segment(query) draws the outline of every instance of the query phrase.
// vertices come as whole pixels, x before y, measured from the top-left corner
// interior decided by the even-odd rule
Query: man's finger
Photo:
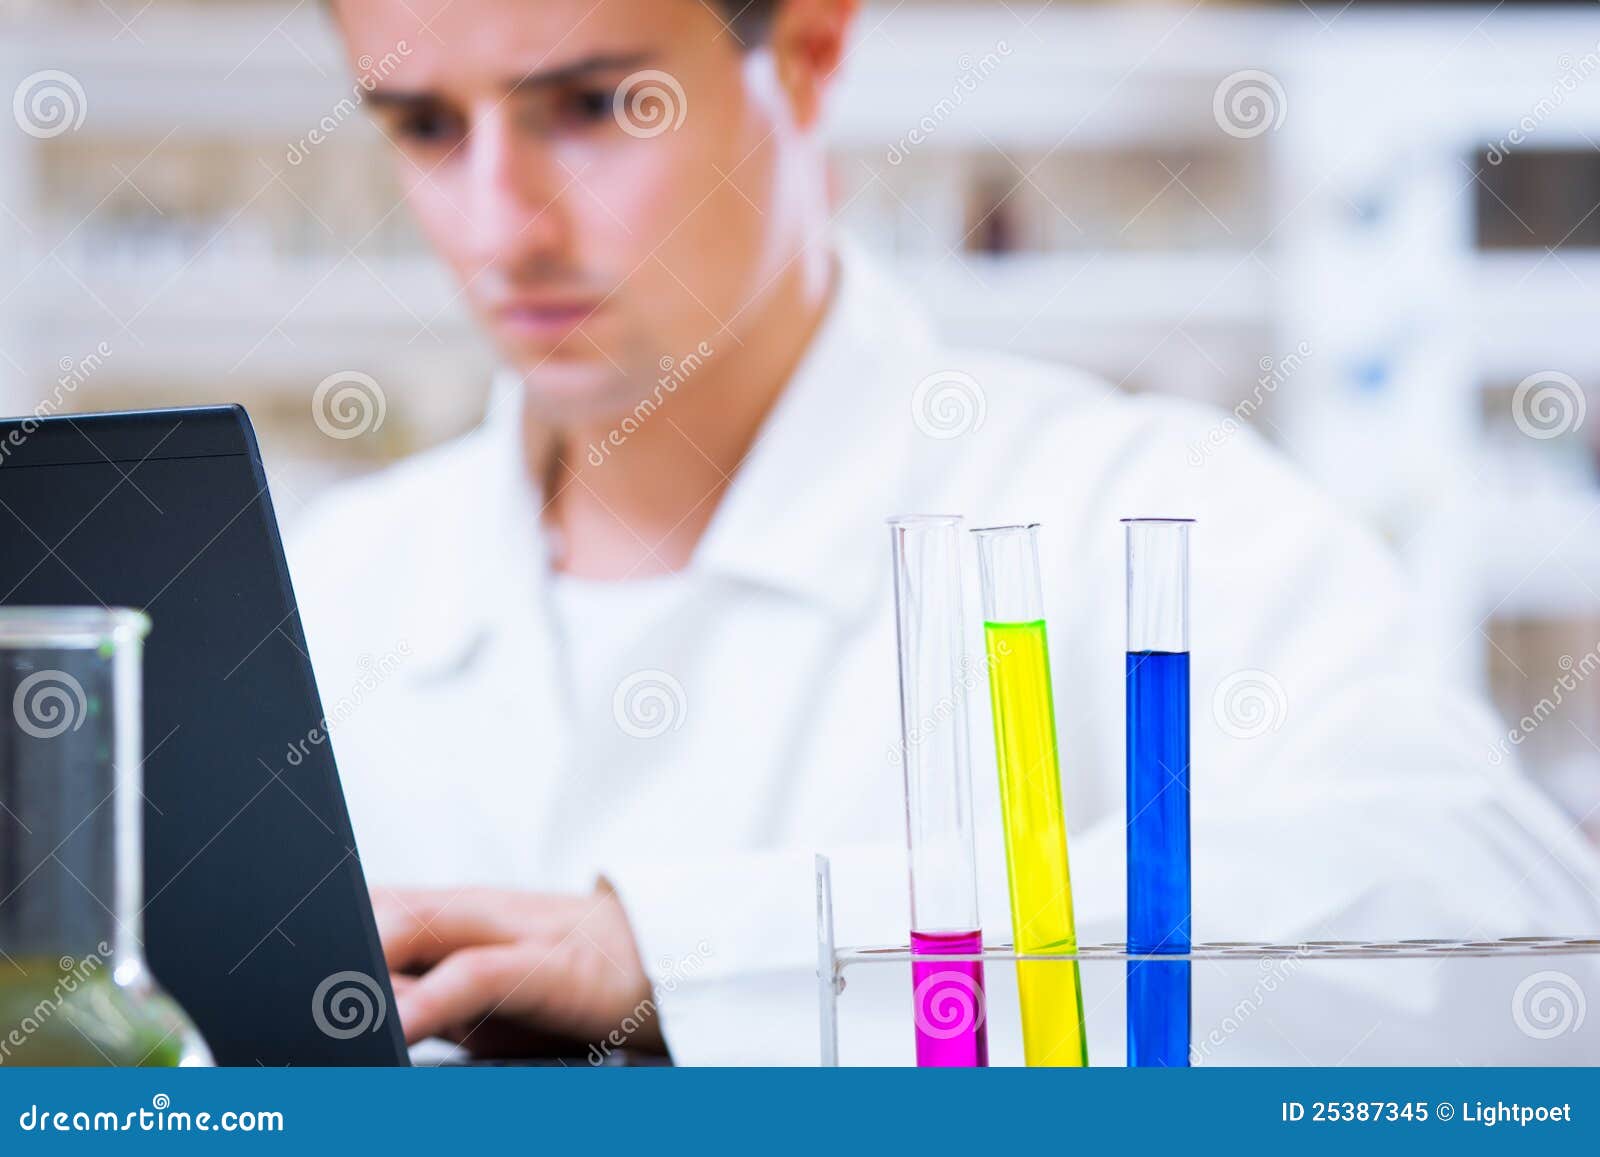
[[[469,889],[454,891],[422,891],[378,890],[373,893],[374,911],[385,957],[391,972],[401,972],[428,967],[462,949],[511,943],[518,933],[505,911],[510,898],[487,890]]]
[[[459,1030],[467,1032],[492,1013],[514,1014],[538,1023],[555,986],[553,974],[547,982],[540,980],[540,958],[521,948],[497,946],[465,949],[452,954],[396,996],[397,1009],[409,1043]]]

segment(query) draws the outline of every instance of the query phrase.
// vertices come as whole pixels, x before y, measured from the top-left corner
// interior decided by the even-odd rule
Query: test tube
[[[907,516],[890,519],[896,599],[902,741],[899,753],[904,772],[910,892],[913,1001],[918,1066],[965,1067],[987,1066],[986,996],[982,961],[939,959],[981,953],[965,688],[970,672],[965,650],[958,516]]]
[[[987,660],[1003,815],[1014,942],[1018,954],[1076,953],[1077,948],[1051,676],[1037,542],[1036,524],[974,530],[980,565]],[[1025,1056],[1028,1066],[1083,1066],[1088,1064],[1080,976],[1077,962],[1017,961],[1017,971]]]
[[[1126,519],[1127,583],[1126,725],[1126,789],[1127,945],[1130,953],[1150,956],[1187,955],[1191,945],[1190,804],[1190,664],[1188,619],[1189,535],[1192,520],[1168,519]],[[1187,959],[1171,962],[1144,959],[1127,962],[1127,1063],[1140,1067],[1186,1067],[1189,1063],[1191,1020],[1191,966]]]

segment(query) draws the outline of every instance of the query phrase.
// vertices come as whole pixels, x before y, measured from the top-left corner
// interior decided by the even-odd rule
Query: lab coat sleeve
[[[710,856],[704,859],[610,867],[603,873],[622,901],[655,992],[665,1038],[675,1063],[687,1065],[815,1065],[820,1055],[820,1011],[816,973],[818,951],[815,855],[820,850],[829,853],[835,880],[835,928],[839,946],[904,942],[908,908],[904,847],[885,843],[826,849],[789,849]]]

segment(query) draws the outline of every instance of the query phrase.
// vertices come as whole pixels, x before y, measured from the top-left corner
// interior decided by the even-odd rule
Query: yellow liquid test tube
[[[992,702],[1015,947],[1020,954],[1074,953],[1076,939],[1047,636],[1038,577],[1036,526],[977,531],[984,584],[986,654]],[[1085,1066],[1088,1062],[1079,966],[1076,962],[1018,961],[1017,972],[1026,1064],[1030,1066]]]

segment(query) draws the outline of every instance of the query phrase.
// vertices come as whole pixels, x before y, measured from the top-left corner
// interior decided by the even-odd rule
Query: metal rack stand
[[[1600,936],[1582,937],[1551,936],[1480,940],[1412,939],[1393,941],[1314,941],[1295,943],[1240,941],[1196,943],[1189,953],[1155,956],[1128,952],[1124,943],[1079,946],[1078,952],[1045,955],[1017,953],[1010,944],[986,946],[980,954],[940,956],[951,961],[1124,961],[1147,960],[1169,962],[1249,958],[1338,959],[1436,959],[1442,957],[1521,957],[1600,956]],[[912,959],[910,945],[838,947],[835,942],[830,861],[823,855],[815,856],[818,929],[818,983],[822,1066],[838,1066],[838,996],[845,990],[844,969],[851,965],[886,964],[909,965]]]

